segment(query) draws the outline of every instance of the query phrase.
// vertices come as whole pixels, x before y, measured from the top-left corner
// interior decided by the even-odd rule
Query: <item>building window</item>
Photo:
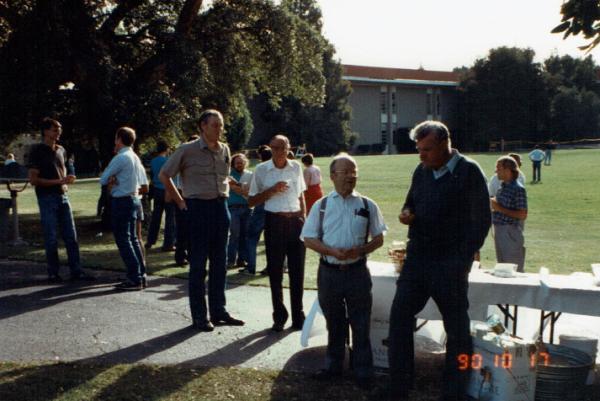
[[[391,93],[391,105],[392,113],[396,113],[396,94],[395,87],[394,89]]]
[[[387,92],[383,92],[383,90],[380,94],[380,109],[382,114],[387,114],[388,110],[387,105]]]
[[[381,126],[381,139],[382,143],[387,144],[388,142],[388,132],[387,127],[388,127],[387,123],[385,124],[382,123]]]
[[[427,112],[428,117],[429,116],[433,114],[433,94],[431,89],[427,89],[427,96],[425,99],[425,104]]]

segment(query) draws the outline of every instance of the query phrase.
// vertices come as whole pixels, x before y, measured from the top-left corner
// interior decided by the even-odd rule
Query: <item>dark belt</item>
[[[301,211],[297,211],[295,212],[266,212],[268,213],[277,216],[287,218],[291,218],[302,217],[302,213]]]
[[[231,204],[233,205],[228,205],[228,208],[232,209],[243,208],[248,208],[248,205],[240,204]]]
[[[329,268],[343,271],[346,270],[361,267],[366,267],[366,259],[364,258],[352,263],[348,264],[332,264],[321,258],[320,261],[320,265]]]

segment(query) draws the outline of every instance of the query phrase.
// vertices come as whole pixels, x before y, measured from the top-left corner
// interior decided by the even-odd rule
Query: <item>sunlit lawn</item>
[[[528,178],[529,217],[526,222],[525,234],[527,251],[526,271],[538,271],[541,266],[546,266],[553,272],[567,273],[575,271],[589,271],[591,262],[600,262],[600,214],[597,209],[600,204],[600,150],[560,150],[554,153],[552,167],[542,167],[542,184],[530,185],[531,166],[523,152],[524,172]],[[389,231],[386,237],[386,245],[372,255],[373,260],[386,261],[388,244],[393,240],[405,240],[407,229],[398,222],[397,215],[406,195],[412,173],[418,161],[417,155],[394,155],[390,156],[367,156],[357,157],[360,173],[358,191],[376,201],[382,209]],[[95,217],[99,186],[97,181],[79,182],[71,188],[70,194],[81,242],[82,261],[86,266],[113,269],[123,268],[111,234],[106,233],[101,237],[95,237],[99,230]],[[22,236],[33,245],[27,247],[13,248],[1,245],[0,256],[44,261],[41,232],[34,192],[29,188],[19,198]],[[187,269],[174,266],[173,254],[152,250],[147,257],[150,270],[154,274],[186,276]],[[306,277],[306,287],[315,289],[317,257],[313,252],[307,250]],[[479,162],[488,177],[492,174],[498,154],[475,154],[470,156]],[[489,235],[481,252],[483,267],[492,267],[495,262],[493,239]],[[229,280],[237,283],[268,284],[266,278],[241,276],[233,269],[229,274]],[[324,190],[330,191],[332,186],[327,174],[330,158],[317,158],[316,163],[321,166],[324,177]],[[258,270],[265,266],[264,246],[259,245]]]

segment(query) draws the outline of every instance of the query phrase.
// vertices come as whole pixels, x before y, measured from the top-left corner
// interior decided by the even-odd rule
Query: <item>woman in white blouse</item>
[[[306,214],[308,215],[313,204],[323,196],[321,185],[321,172],[319,167],[313,164],[314,159],[312,154],[308,153],[301,158],[301,160],[305,168],[303,174],[307,189],[304,193],[306,205]]]

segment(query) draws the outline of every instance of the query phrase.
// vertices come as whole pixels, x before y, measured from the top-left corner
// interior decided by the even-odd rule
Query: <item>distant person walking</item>
[[[33,146],[29,156],[29,181],[34,186],[39,207],[48,269],[48,281],[52,283],[63,282],[59,272],[60,264],[59,264],[57,231],[59,226],[67,253],[71,280],[94,280],[94,277],[82,271],[80,263],[80,254],[76,230],[68,195],[68,185],[74,183],[76,178],[73,174],[68,176],[65,164],[66,160],[66,150],[58,144],[62,133],[62,125],[56,120],[44,118],[41,124],[42,142]]]
[[[533,151],[530,152],[528,156],[532,162],[533,170],[533,174],[532,183],[537,183],[541,182],[541,165],[545,158],[545,152],[540,149],[539,145],[536,145]]]
[[[164,165],[159,176],[170,198],[174,200],[178,208],[185,213],[188,222],[190,267],[189,274],[189,298],[193,328],[199,331],[209,332],[214,330],[214,325],[222,325],[243,326],[244,322],[231,316],[226,309],[225,287],[226,283],[226,250],[230,219],[227,207],[227,199],[229,195],[230,151],[226,143],[220,142],[223,131],[224,122],[222,114],[218,110],[210,109],[202,112],[198,121],[200,132],[200,138],[182,145],[175,151]],[[183,197],[174,185],[172,178],[180,174]],[[207,261],[208,263],[208,309],[207,311],[206,292]]]
[[[518,180],[520,171],[516,162],[512,157],[505,156],[498,159],[496,166],[496,174],[502,182],[501,187],[496,196],[491,197],[492,219],[494,231],[494,239],[497,261],[501,263],[515,263],[519,272],[524,272],[525,251],[523,231],[524,227],[524,222],[527,217],[527,196],[525,188]]]
[[[321,186],[321,181],[322,181],[320,168],[314,164],[313,154],[307,153],[300,159],[305,167],[303,173],[304,178],[307,189],[304,193],[307,211],[307,216],[310,211],[313,204],[324,195]]]
[[[145,173],[144,168],[139,158],[134,152],[132,147],[136,139],[136,132],[131,127],[120,127],[115,134],[115,148],[116,154],[100,177],[100,185],[109,185],[111,196],[111,224],[116,244],[127,271],[127,280],[116,285],[114,289],[126,291],[135,291],[142,290],[145,285],[146,268],[140,242],[138,238],[137,229],[138,210],[141,204],[139,197],[139,189],[143,184],[140,176]]]
[[[157,154],[151,161],[151,171],[153,188],[152,190],[153,208],[145,248],[150,250],[157,241],[164,211],[165,217],[165,224],[163,242],[161,250],[166,252],[174,250],[176,229],[175,214],[175,206],[174,202],[165,200],[165,188],[159,178],[159,174],[163,165],[167,162],[169,147],[167,143],[161,140],[157,144],[156,150]]]
[[[551,165],[552,157],[552,153],[556,146],[555,141],[551,140],[546,144],[545,149],[545,153],[544,164],[545,166],[549,166]]]

